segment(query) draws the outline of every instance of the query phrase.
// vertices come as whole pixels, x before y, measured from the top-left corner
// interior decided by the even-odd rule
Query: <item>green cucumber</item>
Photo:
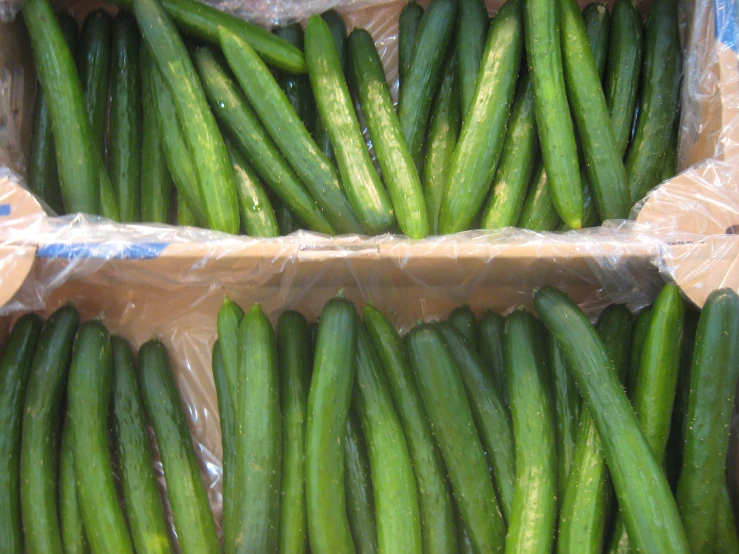
[[[658,182],[660,170],[661,155],[669,141],[674,116],[678,104],[680,84],[682,75],[682,59],[678,21],[678,6],[673,0],[655,0],[652,4],[647,21],[644,35],[644,52],[640,88],[640,107],[637,128],[626,158],[626,166],[632,203],[639,202]]]
[[[373,39],[369,33],[362,29],[355,29],[349,36],[348,42],[354,79],[358,90],[363,115],[368,127],[374,149],[392,204],[401,231],[411,239],[425,238],[429,230],[428,216],[421,183],[414,161],[405,142],[385,78],[383,67]]]
[[[507,318],[505,331],[506,341],[506,372],[515,446],[515,460],[516,476],[512,510],[506,537],[506,552],[551,552],[553,546],[557,507],[557,479],[554,412],[550,393],[542,339],[538,322],[534,316],[519,308]],[[530,416],[537,413],[536,419]]]
[[[236,147],[231,144],[227,143],[235,177],[237,194],[240,210],[242,225],[247,235],[254,237],[274,237],[279,236],[280,232],[275,212],[268,195],[260,179]]]
[[[236,397],[238,368],[239,360],[238,356],[239,340],[239,326],[244,316],[244,311],[235,303],[226,296],[224,296],[223,302],[219,310],[217,321],[218,340],[221,346],[224,364],[228,385],[228,390],[232,396],[231,402],[233,403],[235,413],[237,412],[238,398]]]
[[[80,507],[74,467],[74,455],[70,435],[71,424],[70,426],[68,413],[63,424],[59,464],[59,524],[61,529],[62,539],[65,554],[86,554],[90,552],[90,547],[85,530]]]
[[[354,552],[354,546],[347,517],[344,477],[344,444],[346,425],[355,373],[358,327],[358,318],[353,304],[344,298],[335,298],[326,303],[321,313],[315,348],[313,373],[308,400],[308,413],[306,435],[306,500],[310,546],[311,551],[316,554],[332,554],[338,552]]]
[[[471,542],[477,552],[502,552],[505,540],[505,525],[496,498],[483,448],[477,432],[467,398],[463,381],[456,363],[439,332],[432,325],[422,324],[415,327],[407,337],[407,343],[410,361],[426,412],[445,463],[456,502]]]
[[[131,14],[122,12],[113,20],[110,114],[109,119],[110,135],[108,147],[108,168],[111,181],[116,194],[122,223],[140,221],[141,179],[142,148],[142,95],[139,56],[139,48],[140,38],[135,19]]]
[[[496,392],[504,405],[508,407],[508,396],[504,354],[505,344],[504,339],[505,317],[491,311],[486,311],[480,319],[477,329],[477,342],[479,354],[491,375]]]
[[[112,411],[115,434],[118,473],[120,478],[127,518],[133,544],[137,553],[164,554],[172,551],[164,510],[156,479],[147,429],[148,425],[140,392],[133,352],[129,343],[123,337],[113,336],[110,340],[113,360]]]
[[[183,195],[182,196],[178,191],[176,199],[176,221],[178,226],[188,227],[195,227],[200,225],[200,222],[194,212],[190,209],[189,205]]]
[[[420,23],[424,13],[424,8],[415,1],[410,1],[405,5],[401,11],[398,22],[398,62],[399,90],[403,88],[411,61],[416,42],[417,34]]]
[[[555,208],[551,197],[548,177],[543,163],[540,161],[536,164],[517,226],[521,228],[536,231],[552,231],[559,225],[560,219]]]
[[[638,420],[611,364],[602,341],[585,315],[566,294],[549,286],[539,289],[534,296],[534,304],[543,321],[560,345],[583,398],[585,406],[593,417],[602,445],[621,511],[632,543],[640,552],[689,553],[688,543],[675,502],[661,467],[643,433]]]
[[[469,229],[489,192],[503,148],[510,108],[514,98],[516,83],[523,53],[523,24],[522,5],[519,0],[508,0],[500,10],[491,24],[480,67],[476,90],[469,110],[463,119],[462,129],[449,172],[448,181],[440,209],[439,230],[441,234],[450,234]]]
[[[200,196],[209,227],[214,230],[237,234],[239,229],[239,215],[234,177],[227,150],[214,117],[210,110],[199,80],[182,39],[161,4],[155,0],[134,0],[134,11],[145,42],[172,97],[183,133],[196,172]]]
[[[82,27],[78,49],[78,70],[84,93],[86,109],[90,123],[94,145],[100,152],[105,152],[106,129],[109,94],[111,63],[111,51],[112,17],[106,12],[100,8],[89,13],[84,22]]]
[[[641,357],[641,354],[649,327],[651,322],[652,306],[648,306],[639,312],[635,320],[632,338],[630,360],[630,371],[627,372],[626,386],[626,390],[630,398],[632,397],[635,389],[635,384]]]
[[[490,21],[484,0],[460,0],[459,5],[456,26],[456,50],[458,62],[458,66],[461,100],[461,114],[465,117],[474,99],[478,76],[485,47]]]
[[[690,374],[690,390],[686,420],[683,464],[676,492],[676,496],[685,529],[693,552],[712,551],[716,545],[716,533],[720,488],[724,482],[731,408],[739,370],[739,340],[739,297],[730,289],[720,289],[711,293],[706,301],[699,319]]]
[[[447,322],[451,324],[460,331],[471,347],[475,350],[477,349],[477,323],[476,318],[469,305],[462,305],[452,310],[447,317]]]
[[[634,0],[616,0],[612,7],[611,27],[608,51],[608,59],[605,89],[605,95],[611,119],[611,125],[619,153],[623,156],[630,141],[635,112],[642,58],[642,15]]]
[[[23,552],[23,533],[21,515],[21,501],[20,497],[21,483],[20,461],[23,408],[32,363],[42,323],[38,316],[31,313],[20,318],[14,325],[10,335],[5,344],[0,365],[0,465],[0,486],[4,492],[0,499],[0,541],[4,551],[10,554]]]
[[[283,71],[278,71],[277,76],[278,81],[293,108],[307,129],[312,132],[314,128],[315,110],[315,105],[308,76],[304,75],[297,75]],[[302,51],[304,47],[303,27],[298,23],[294,23],[286,26],[279,26],[274,29],[273,33]]]
[[[445,476],[446,472],[442,458],[433,436],[431,426],[427,418],[421,397],[412,372],[405,347],[398,333],[388,318],[380,311],[368,305],[364,309],[364,322],[375,350],[380,358],[398,417],[403,428],[415,475],[421,523],[423,552],[431,554],[442,554],[456,551],[457,545],[454,528],[453,501],[449,484]]]
[[[374,554],[378,552],[377,537],[377,531],[370,465],[364,438],[362,434],[360,421],[354,410],[350,410],[347,422],[345,444],[345,479],[347,515],[352,536],[358,554]]]
[[[86,535],[93,552],[108,552],[133,553],[133,546],[123,510],[118,500],[108,442],[108,418],[112,396],[113,364],[112,353],[108,331],[99,321],[88,321],[80,326],[75,339],[69,373],[67,394],[69,435],[74,461],[78,500]]]
[[[723,483],[718,501],[717,513],[716,544],[716,548],[715,552],[718,554],[735,554],[739,553],[739,537],[737,532],[733,510],[729,496],[727,486]]]
[[[659,182],[663,182],[668,180],[677,175],[678,171],[678,145],[680,125],[680,119],[679,114],[676,114],[671,134],[663,156],[663,164],[660,173]]]
[[[608,4],[601,2],[595,2],[585,7],[582,12],[582,16],[591,49],[597,72],[602,83],[604,80],[607,63],[611,16],[608,10]]]
[[[304,316],[294,311],[286,311],[281,314],[277,324],[277,340],[281,403],[283,423],[283,458],[280,524],[280,552],[289,554],[306,552],[308,543],[305,489],[305,430],[307,415],[308,392],[310,387],[311,359],[310,334],[308,324]]]
[[[582,213],[582,186],[580,180],[575,133],[565,87],[560,32],[559,4],[548,0],[525,0],[524,16],[526,53],[534,86],[535,113],[544,167],[548,176],[552,202],[558,215],[571,227],[576,229],[581,227]]]
[[[60,420],[63,414],[62,405],[65,393],[73,343],[80,317],[76,309],[70,304],[59,309],[52,314],[43,326],[36,346],[26,390],[22,426],[20,484],[22,517],[25,548],[26,552],[62,554],[62,539],[58,516],[58,477]]]
[[[214,554],[220,552],[214,519],[210,507],[206,490],[202,481],[192,440],[166,347],[158,339],[151,339],[142,345],[139,351],[139,381],[145,408],[156,437],[166,483],[169,502],[180,549],[183,554]]]
[[[246,95],[268,132],[305,185],[323,209],[335,230],[341,233],[361,233],[362,229],[341,187],[337,172],[312,139],[267,67],[248,44],[234,34],[221,29],[221,44],[229,64]],[[310,223],[302,214],[298,214],[305,222]]]
[[[446,58],[445,54],[452,38],[457,10],[456,0],[432,0],[423,15],[419,25],[412,57],[406,73],[405,83],[401,87],[398,108],[398,115],[402,131],[413,158],[419,167],[433,98],[442,76],[443,64]]]

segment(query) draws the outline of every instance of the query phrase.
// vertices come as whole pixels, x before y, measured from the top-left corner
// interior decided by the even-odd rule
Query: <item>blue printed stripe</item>
[[[715,24],[715,37],[734,52],[739,54],[739,41],[737,38],[737,0],[714,0]]]
[[[147,242],[149,243],[127,244],[123,245],[106,243],[102,244],[92,244],[88,243],[76,244],[51,244],[40,247],[36,255],[41,258],[58,259],[85,259],[89,258],[112,259],[140,260],[157,258],[170,243]]]
[[[5,216],[10,216],[11,212],[11,205],[9,204],[0,204],[0,217]]]

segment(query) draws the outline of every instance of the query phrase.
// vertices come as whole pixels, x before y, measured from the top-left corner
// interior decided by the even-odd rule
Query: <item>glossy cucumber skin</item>
[[[582,12],[582,16],[591,48],[596,69],[602,83],[603,82],[607,65],[608,49],[610,34],[610,27],[611,17],[606,3],[596,2],[585,7]]]
[[[462,305],[452,310],[447,317],[447,322],[460,331],[471,347],[475,350],[477,349],[477,322],[474,314],[469,305]]]
[[[309,132],[313,132],[315,115],[315,102],[312,95],[310,81],[307,75],[298,75],[285,71],[278,71],[277,76],[279,83],[297,114],[303,122]],[[304,47],[303,27],[297,22],[289,25],[276,27],[273,31],[274,35],[281,38],[302,51]]]
[[[561,221],[554,207],[550,193],[549,180],[543,163],[538,161],[533,172],[531,181],[517,226],[524,229],[528,229],[534,231],[553,231]]]
[[[498,13],[492,22],[480,67],[476,91],[469,110],[463,118],[462,128],[451,166],[439,216],[439,231],[444,235],[469,229],[488,193],[503,149],[506,127],[514,97],[517,79],[523,53],[523,20],[522,5],[519,0],[508,0]]]
[[[424,8],[414,0],[406,4],[401,11],[399,18],[398,41],[398,61],[399,89],[403,86],[411,61],[416,42],[417,34],[420,23],[424,13]]]
[[[477,328],[477,339],[478,351],[483,361],[491,374],[496,392],[504,406],[508,406],[508,397],[505,364],[505,343],[504,339],[505,321],[504,317],[492,311],[487,311],[482,315]]]
[[[233,406],[235,411],[238,404],[237,390],[237,381],[239,358],[238,350],[239,346],[239,326],[245,314],[243,310],[226,296],[225,296],[217,317],[217,322],[218,340],[221,346],[226,376],[228,383],[228,389],[232,397]]]
[[[107,12],[99,9],[88,14],[82,27],[78,49],[78,70],[83,89],[86,109],[90,123],[94,145],[100,152],[105,152],[106,125],[111,65],[111,52],[112,18]]]
[[[627,375],[626,386],[627,394],[632,398],[635,388],[635,384],[641,357],[641,354],[650,324],[652,311],[652,306],[648,306],[639,312],[635,320],[632,336],[632,341],[630,359],[630,370]]]
[[[274,237],[279,236],[280,232],[275,211],[262,182],[256,173],[235,146],[227,143],[232,164],[237,188],[237,195],[239,203],[242,225],[246,234],[255,237]]]
[[[24,402],[34,355],[42,325],[40,318],[32,313],[20,318],[14,325],[10,335],[5,344],[0,362],[0,489],[4,491],[0,498],[0,543],[8,554],[23,553],[23,534],[20,497],[21,481],[20,460]]]
[[[669,485],[642,431],[637,418],[612,368],[603,344],[592,325],[573,301],[563,293],[551,287],[543,287],[534,294],[534,304],[543,322],[559,342],[584,401],[594,420],[603,448],[621,510],[633,545],[644,552],[689,552],[688,544]]]
[[[52,314],[42,328],[33,359],[25,396],[21,444],[21,506],[25,547],[27,552],[42,553],[62,553],[62,540],[57,511],[58,485],[56,471],[59,462],[58,441],[63,401],[75,333],[79,325],[80,315],[73,306],[64,306]]]
[[[370,464],[364,437],[362,433],[360,421],[354,410],[350,410],[347,422],[347,428],[345,442],[345,481],[347,509],[347,515],[352,536],[358,554],[374,554],[378,552],[377,535],[377,530]]]
[[[461,114],[465,117],[474,98],[480,66],[484,51],[490,22],[484,0],[461,0],[459,3],[455,36],[461,98]]]
[[[62,540],[65,554],[86,554],[90,552],[90,547],[84,527],[78,496],[74,465],[74,456],[70,434],[68,413],[63,425],[60,452],[59,469],[59,523],[61,528]]]

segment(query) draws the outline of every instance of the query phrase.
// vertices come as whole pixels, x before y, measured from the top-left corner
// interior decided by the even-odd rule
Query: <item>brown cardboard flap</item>
[[[0,246],[0,306],[6,304],[15,294],[23,284],[30,272],[35,260],[36,248],[32,247],[18,247]]]

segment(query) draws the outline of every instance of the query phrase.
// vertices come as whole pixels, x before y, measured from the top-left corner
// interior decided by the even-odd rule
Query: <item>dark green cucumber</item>
[[[526,53],[534,86],[535,113],[544,167],[548,176],[552,202],[558,215],[572,228],[580,228],[582,216],[582,192],[574,128],[566,94],[560,34],[559,9],[558,4],[549,0],[525,0],[524,14]]]
[[[69,435],[74,461],[78,500],[86,535],[93,552],[110,552],[133,553],[133,546],[123,510],[118,500],[108,442],[108,418],[112,396],[113,362],[109,335],[107,330],[98,320],[82,323],[76,335],[69,373],[67,394]]]
[[[477,323],[476,318],[469,305],[462,305],[452,310],[447,317],[447,321],[459,330],[472,348],[475,350],[477,349]]]
[[[433,96],[441,79],[446,52],[453,35],[457,9],[457,3],[453,0],[432,0],[421,18],[416,37],[416,42],[403,86],[400,91],[398,115],[402,131],[413,158],[419,167]]]
[[[139,56],[139,48],[140,38],[135,19],[130,13],[121,12],[113,22],[110,114],[109,118],[110,136],[108,147],[108,168],[111,181],[117,197],[121,222],[140,221],[142,142],[142,95]]]
[[[0,487],[4,492],[0,498],[0,539],[4,552],[11,554],[23,552],[23,533],[21,517],[21,502],[20,497],[21,481],[20,462],[23,407],[33,359],[42,324],[41,320],[35,314],[28,314],[18,320],[5,344],[0,365]]]
[[[585,315],[567,295],[551,287],[543,287],[534,294],[534,304],[543,321],[560,345],[583,398],[584,404],[592,415],[602,445],[621,511],[633,546],[643,552],[689,553],[688,543],[675,502],[661,467],[643,433],[638,420],[611,364],[602,341]]]
[[[492,478],[497,497],[506,521],[511,522],[516,468],[513,431],[510,413],[503,404],[496,393],[491,375],[485,372],[483,362],[459,330],[447,322],[439,324],[438,329],[456,362],[462,377],[475,424],[482,444],[487,454],[492,470]]]
[[[561,20],[561,45],[567,96],[572,107],[572,112],[596,209],[602,220],[627,218],[630,208],[630,199],[627,176],[621,156],[610,128],[610,119],[604,96],[600,75],[597,68],[583,18],[576,0],[559,1]]]
[[[267,67],[247,44],[237,36],[222,29],[221,44],[229,64],[246,95],[270,135],[305,185],[323,209],[335,230],[341,233],[362,233],[362,228],[353,212],[339,181],[338,175],[331,163],[317,147]],[[310,222],[298,214],[306,223]]]
[[[459,370],[441,335],[432,325],[424,324],[415,327],[406,338],[411,366],[430,422],[438,445],[442,453],[457,504],[471,542],[477,552],[503,552],[505,538],[505,527],[488,470],[488,465],[475,425]]]
[[[549,180],[543,164],[540,160],[536,164],[517,226],[521,228],[536,231],[552,231],[559,225],[560,219],[554,206],[550,192]]]
[[[523,51],[523,22],[522,5],[519,0],[508,0],[500,10],[491,24],[477,82],[477,87],[469,110],[463,118],[462,128],[449,173],[447,185],[441,206],[439,221],[439,230],[442,235],[467,230],[479,212],[490,189],[503,148],[510,108],[513,102]]]
[[[314,128],[315,110],[315,105],[308,76],[304,75],[297,75],[280,70],[277,74],[278,81],[293,108],[307,129],[312,132]],[[294,23],[286,26],[279,26],[274,29],[273,33],[302,51],[304,47],[303,27],[298,23]]]
[[[680,125],[680,119],[679,114],[676,114],[671,134],[663,156],[663,162],[659,177],[659,182],[663,182],[668,180],[678,174],[678,145]]]
[[[635,389],[635,384],[641,357],[641,354],[650,324],[652,311],[652,306],[648,306],[639,312],[635,320],[631,346],[630,363],[630,371],[627,372],[626,386],[626,390],[630,398],[632,397]]]
[[[634,0],[616,0],[612,10],[605,92],[606,100],[611,120],[611,125],[618,150],[622,157],[625,153],[631,136],[638,91],[642,57],[642,15]]]
[[[492,377],[496,392],[504,405],[508,407],[508,396],[504,354],[505,344],[504,339],[505,319],[500,315],[491,311],[486,311],[480,319],[477,329],[477,338],[478,352]]]
[[[232,401],[235,413],[237,412],[238,398],[236,398],[239,357],[238,351],[239,345],[239,327],[244,315],[244,311],[235,303],[225,296],[218,314],[217,321],[217,325],[218,339],[221,346],[228,385],[228,389],[232,396]]]
[[[682,75],[682,58],[678,22],[678,7],[673,0],[655,0],[652,4],[646,24],[644,42],[644,58],[641,72],[640,95],[640,111],[636,131],[626,158],[626,166],[632,203],[639,202],[658,182],[660,170],[661,154],[669,141],[674,116],[678,104],[680,84]]]
[[[180,549],[185,554],[208,554],[220,552],[214,520],[210,507],[205,487],[202,481],[190,433],[166,347],[158,339],[152,339],[142,345],[139,351],[139,380],[144,404],[156,437],[167,487],[168,498]]]
[[[506,372],[515,446],[515,486],[511,516],[509,520],[506,538],[506,552],[551,552],[553,546],[557,512],[557,479],[554,412],[549,388],[543,344],[538,322],[534,316],[520,308],[507,317],[505,332],[506,340]],[[536,418],[531,417],[532,413],[537,414]]]
[[[370,306],[364,306],[364,322],[374,347],[380,358],[399,419],[403,428],[415,475],[421,523],[423,553],[440,554],[457,551],[457,544],[454,528],[453,501],[441,454],[435,442],[419,391],[414,379],[404,344],[390,320],[380,311]]]
[[[518,86],[507,128],[500,161],[493,180],[489,197],[482,213],[481,228],[492,229],[515,226],[521,215],[527,191],[535,165],[534,161],[538,151],[538,139],[534,109],[533,84],[525,67],[519,78]]]
[[[723,483],[718,501],[717,513],[716,544],[715,552],[718,554],[735,554],[739,553],[739,537],[737,532],[733,510],[727,487]]]
[[[62,539],[65,554],[86,554],[90,552],[90,548],[84,526],[78,496],[74,465],[74,455],[70,435],[71,434],[68,413],[63,424],[60,452],[59,467],[59,524],[61,529]]]
[[[562,506],[560,515],[557,548],[560,553],[576,552],[600,554],[603,550],[608,512],[613,492],[600,439],[589,411],[584,410],[580,418],[571,471],[568,478],[561,484]],[[622,383],[629,365],[629,344],[631,335],[632,319],[630,311],[624,305],[611,305],[601,315],[596,326],[614,370]]]
[[[280,524],[280,552],[287,554],[305,553],[308,545],[305,487],[305,430],[307,415],[308,392],[310,387],[311,359],[310,334],[308,324],[304,316],[294,311],[286,311],[281,314],[277,324],[277,341],[280,382],[281,407],[283,422],[283,458]]]
[[[95,147],[105,153],[106,128],[109,93],[111,62],[111,50],[112,18],[106,11],[99,9],[89,13],[83,24],[78,49],[78,70],[84,93],[86,109],[91,126],[92,136]]]
[[[377,530],[370,464],[366,446],[359,419],[354,410],[350,410],[346,427],[345,450],[345,479],[347,515],[352,536],[356,548],[356,552],[360,554],[374,554],[378,552],[377,535]]]
[[[275,211],[280,235],[288,235],[304,227],[304,225],[299,221],[290,208],[278,199],[275,199]]]
[[[353,390],[352,403],[359,417],[367,446],[375,504],[378,550],[383,553],[395,550],[406,553],[422,553],[422,538],[416,485],[412,464],[403,430],[397,415],[384,371],[364,326],[359,325],[356,368],[356,382]]]
[[[414,162],[404,138],[387,85],[382,64],[371,35],[363,29],[355,29],[349,36],[348,43],[354,79],[358,90],[362,111],[392,204],[401,231],[410,238],[415,239],[425,238],[429,231],[428,215],[420,178]]]
[[[459,5],[456,26],[456,50],[458,62],[458,66],[461,100],[461,113],[464,118],[473,102],[478,76],[485,47],[490,21],[484,0],[460,0]]]
[[[342,442],[346,434],[346,424],[354,381],[357,349],[358,319],[353,303],[345,299],[338,298],[328,301],[321,312],[315,348],[313,372],[308,401],[308,413],[306,435],[306,500],[310,546],[311,551],[316,554],[332,554],[338,552],[354,552],[354,546],[347,517],[344,477],[344,446]]]
[[[100,206],[98,161],[93,146],[92,133],[87,116],[82,88],[77,72],[74,60],[52,8],[48,0],[31,0],[23,4],[23,17],[30,37],[35,67],[48,104],[54,137],[58,172],[64,208],[67,213],[83,212],[90,214],[99,214]]]
[[[113,336],[110,340],[113,360],[112,411],[115,434],[118,474],[120,478],[126,514],[133,544],[137,553],[165,554],[172,551],[163,507],[154,470],[147,428],[148,424],[139,388],[134,355],[129,343],[121,337]]]
[[[596,69],[602,83],[603,82],[606,68],[610,33],[610,15],[607,4],[599,2],[595,2],[585,7],[582,12],[582,16]]]
[[[429,223],[429,232],[433,235],[438,234],[438,223],[441,204],[448,179],[448,175],[458,138],[461,122],[459,90],[456,65],[456,57],[452,55],[446,62],[439,88],[435,98],[430,121],[427,139],[423,175],[423,185]]]
[[[312,16],[307,22],[305,36],[305,53],[312,87],[318,110],[330,136],[343,186],[350,203],[364,230],[370,234],[378,234],[388,230],[394,221],[393,207],[371,159],[358,122],[345,78],[341,61],[336,51],[334,41],[328,25],[320,16]],[[378,132],[387,132],[387,126],[378,124]]]
[[[417,34],[424,11],[423,7],[415,1],[411,1],[405,5],[401,11],[398,22],[398,61],[399,91],[403,87],[411,61],[416,42]]]
[[[255,237],[274,237],[279,236],[280,232],[275,212],[268,195],[259,177],[234,145],[227,143],[235,177],[237,194],[240,210],[242,225],[247,235]]]
[[[22,425],[20,481],[21,505],[24,539],[26,552],[62,554],[62,540],[58,517],[57,502],[58,493],[57,472],[59,458],[58,439],[62,414],[62,403],[66,389],[68,372],[74,338],[81,317],[73,306],[69,305],[59,309],[51,315],[44,325],[37,343],[26,390]]]
[[[739,298],[731,289],[721,289],[710,294],[704,306],[699,319],[690,376],[690,389],[686,422],[683,464],[677,488],[676,496],[683,522],[694,552],[712,552],[716,545],[716,533],[720,488],[725,481],[725,470],[728,442],[730,414],[739,371],[739,340]]]
[[[182,39],[161,4],[155,0],[134,0],[134,11],[145,42],[170,92],[190,155],[196,172],[200,196],[209,227],[218,231],[237,234],[239,229],[239,216],[234,177],[227,150],[214,117],[210,110],[199,80]]]

